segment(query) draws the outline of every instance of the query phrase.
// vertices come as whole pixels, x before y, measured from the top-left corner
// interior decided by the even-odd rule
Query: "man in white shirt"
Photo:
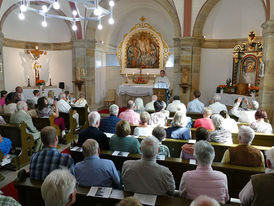
[[[159,140],[152,136],[144,138],[141,143],[140,149],[142,153],[142,158],[138,160],[129,160],[124,162],[122,169],[122,177],[124,184],[126,190],[133,192],[158,195],[173,194],[175,189],[175,182],[172,174],[170,170],[166,167],[160,165],[156,163],[156,157],[158,153],[159,149]]]
[[[200,100],[199,102],[199,97],[201,96],[201,92],[197,90],[195,92],[194,90],[193,96],[194,94],[194,99],[187,104],[187,112],[190,113],[203,113],[204,105]]]
[[[157,101],[157,96],[156,95],[152,95],[152,101],[146,104],[145,109],[147,111],[155,111],[154,104],[155,101]]]
[[[227,108],[226,105],[225,105],[221,103],[220,104],[221,96],[219,94],[215,94],[213,98],[213,103],[209,105],[209,108],[211,108],[214,115],[215,114],[219,114],[222,110],[223,112],[223,110],[227,112]]]
[[[161,88],[170,89],[170,84],[169,80],[167,76],[165,76],[165,72],[166,71],[162,70],[160,72],[160,77],[158,77],[156,78],[154,87],[157,88]]]
[[[31,99],[33,100],[35,105],[37,105],[37,102],[40,96],[40,94],[39,90],[33,90],[33,95],[35,96]]]
[[[59,111],[59,112],[68,113],[70,112],[68,111],[72,108],[71,107],[67,102],[66,99],[66,95],[64,93],[60,93],[59,96],[59,101],[57,103],[57,107]],[[77,127],[79,127],[79,114],[75,111],[74,110],[73,118],[75,118],[77,122]]]
[[[181,111],[185,113],[186,113],[186,106],[182,103],[180,101],[180,97],[177,95],[176,94],[173,98],[173,99],[172,103],[168,104],[167,109],[170,112],[174,112]]]
[[[234,105],[232,109],[230,110],[231,114],[232,114],[238,117],[239,118],[238,121],[240,122],[251,123],[256,121],[255,116],[255,114],[257,110],[259,107],[259,103],[256,101],[255,100],[251,101],[251,103],[248,102],[247,98],[245,98],[239,97],[237,101]],[[239,109],[239,104],[240,106],[241,101],[243,101],[247,104],[248,108],[248,110],[245,110]]]

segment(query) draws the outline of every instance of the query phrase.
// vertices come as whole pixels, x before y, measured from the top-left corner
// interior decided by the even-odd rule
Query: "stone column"
[[[177,75],[180,79],[176,81],[176,83],[180,89],[180,92],[179,92],[182,102],[187,103],[192,99],[192,95],[194,90],[199,90],[200,74],[200,70],[201,48],[201,39],[190,37],[186,37],[182,38],[178,38],[174,39],[175,51],[174,69],[174,73],[181,73],[181,75]]]
[[[260,86],[260,91],[259,100],[261,104],[261,108],[262,108],[267,111],[268,117],[268,118],[272,124],[273,127],[274,125],[274,73],[274,57],[273,59],[274,53],[274,20],[269,20],[262,25],[263,31],[263,40],[264,44],[263,53],[263,61],[265,65],[265,72],[264,76],[261,81]]]
[[[74,91],[77,97],[78,95],[79,97],[80,92],[82,93],[86,92],[86,98],[88,102],[88,103],[91,107],[95,105],[95,40],[77,40],[73,41],[73,80],[76,80],[76,68],[83,69],[85,69],[84,70],[86,74],[84,78],[86,81],[84,86],[83,86],[81,91],[79,91],[76,85],[74,85]]]
[[[3,42],[4,36],[2,32],[0,32],[0,86],[1,90],[5,89],[4,80],[4,68],[3,53]]]

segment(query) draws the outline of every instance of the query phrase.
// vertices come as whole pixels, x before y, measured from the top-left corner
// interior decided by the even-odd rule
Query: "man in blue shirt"
[[[199,97],[201,96],[201,92],[197,90],[195,91],[194,92],[194,100],[190,101],[187,105],[187,112],[190,113],[203,113],[204,105],[200,100],[199,102]]]
[[[114,164],[111,160],[104,159],[100,159],[99,156],[100,151],[99,146],[96,140],[92,139],[87,139],[82,146],[83,152],[83,154],[85,158],[84,160],[76,164],[75,169],[75,176],[78,183],[83,186],[94,186],[111,187],[118,188],[120,185],[120,178],[118,173]]]
[[[30,178],[38,180],[44,180],[48,174],[52,171],[56,169],[63,168],[67,168],[72,172],[70,173],[74,174],[74,165],[73,160],[71,156],[67,154],[63,154],[59,152],[56,148],[58,144],[58,138],[57,134],[56,129],[50,126],[47,126],[41,130],[41,139],[44,145],[44,147],[41,151],[36,153],[32,155],[30,163]]]
[[[112,133],[115,134],[115,129],[117,124],[121,119],[117,117],[119,112],[119,108],[116,104],[112,104],[109,108],[110,116],[108,117],[106,117],[101,120],[99,129],[104,132],[108,133]]]

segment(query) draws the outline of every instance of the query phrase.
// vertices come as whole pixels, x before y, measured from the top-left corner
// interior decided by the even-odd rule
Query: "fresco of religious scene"
[[[251,84],[252,85],[256,85],[257,81],[257,72],[258,68],[257,61],[256,57],[252,56],[248,56],[241,61],[243,61],[242,64],[241,81],[243,83]]]
[[[152,34],[145,32],[140,32],[135,34],[130,38],[128,42],[129,42],[126,50],[127,52],[127,68],[159,68],[159,45],[156,40],[153,36]]]

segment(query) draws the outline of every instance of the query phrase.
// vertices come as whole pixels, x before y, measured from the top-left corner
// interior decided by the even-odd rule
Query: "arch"
[[[8,8],[2,16],[1,20],[0,21],[0,32],[2,32],[2,28],[5,21],[10,13],[14,10],[19,8],[20,6],[20,2],[18,2],[14,4]],[[75,31],[74,33],[71,29],[72,24],[70,22],[66,21],[65,22],[67,26],[68,26],[69,30],[71,33],[71,37],[72,39],[70,40],[75,40],[76,38]],[[60,10],[55,12],[59,14],[59,15],[66,16],[65,13]],[[36,2],[33,4],[37,5],[40,5],[40,2]]]

